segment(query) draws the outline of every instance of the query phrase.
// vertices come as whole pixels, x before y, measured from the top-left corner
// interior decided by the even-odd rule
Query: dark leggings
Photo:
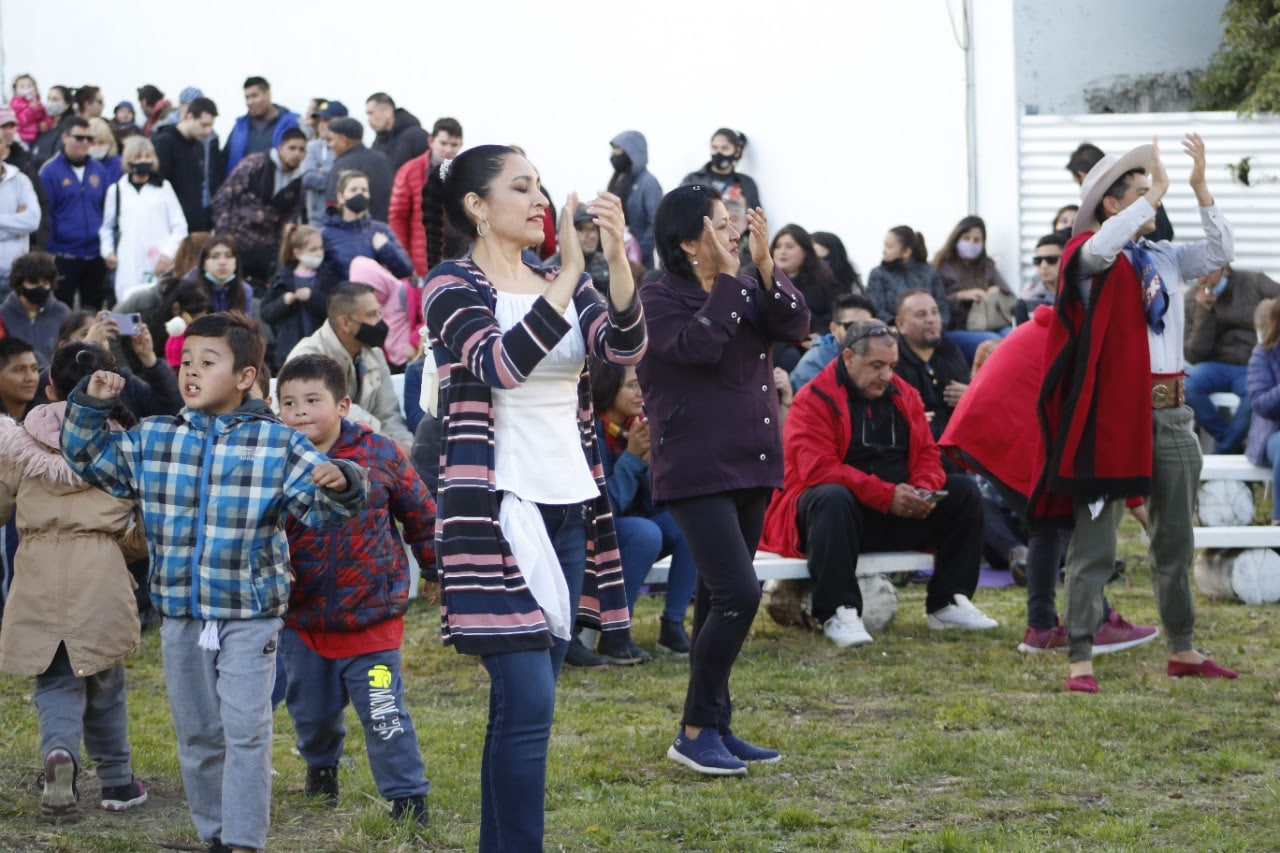
[[[732,668],[749,631],[760,602],[761,592],[752,561],[762,530],[770,489],[758,488],[718,493],[670,502],[666,507],[682,532],[697,566],[697,575],[689,682],[682,723],[692,727],[714,727],[723,734],[729,732],[732,710],[728,684]]]

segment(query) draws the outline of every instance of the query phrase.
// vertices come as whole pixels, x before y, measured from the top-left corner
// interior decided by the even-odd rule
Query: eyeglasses
[[[883,325],[881,326],[874,326],[859,333],[845,343],[845,348],[850,348],[855,344],[862,340],[883,335],[888,335],[896,337],[896,330],[888,326]]]
[[[1052,255],[1040,256],[1038,255],[1033,257],[1033,265],[1037,266],[1043,263],[1047,263],[1051,265],[1059,263],[1061,255]]]
[[[85,135],[73,134],[70,138],[78,142],[92,142],[95,138],[91,135]]]
[[[640,391],[641,389],[640,383],[636,380],[632,380],[623,384],[623,387],[628,390],[634,392]]]

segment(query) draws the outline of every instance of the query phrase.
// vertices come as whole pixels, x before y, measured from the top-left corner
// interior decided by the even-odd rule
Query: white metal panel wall
[[[1020,282],[1025,284],[1034,274],[1030,262],[1037,239],[1050,232],[1053,215],[1062,205],[1079,202],[1079,191],[1065,167],[1071,153],[1082,140],[1092,142],[1108,153],[1120,153],[1159,136],[1163,161],[1171,178],[1164,204],[1175,230],[1175,241],[1199,239],[1203,234],[1194,195],[1187,183],[1191,160],[1181,149],[1181,140],[1187,131],[1199,132],[1206,142],[1208,183],[1217,203],[1234,227],[1237,267],[1262,271],[1280,281],[1280,118],[1273,116],[1243,118],[1234,113],[1197,112],[1193,113],[1105,114],[1057,116],[1022,116],[1020,123],[1019,173],[1020,177]],[[1252,157],[1249,187],[1234,181],[1227,167],[1247,156]]]

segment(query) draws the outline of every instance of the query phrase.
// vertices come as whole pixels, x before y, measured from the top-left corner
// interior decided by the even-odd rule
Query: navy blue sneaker
[[[779,762],[782,757],[778,751],[753,745],[739,738],[731,732],[722,735],[722,741],[726,749],[735,757],[744,762],[750,762],[771,764]]]
[[[706,775],[747,775],[747,765],[729,752],[718,732],[712,727],[703,728],[697,738],[691,740],[686,736],[682,727],[667,753],[668,758]]]

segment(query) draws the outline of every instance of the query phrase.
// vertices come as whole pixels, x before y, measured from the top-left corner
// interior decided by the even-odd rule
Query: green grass
[[[560,687],[549,761],[546,845],[551,850],[916,851],[1152,850],[1244,851],[1280,849],[1280,724],[1277,719],[1276,609],[1197,599],[1199,645],[1243,674],[1239,682],[1169,680],[1160,641],[1095,661],[1103,693],[1089,697],[1064,692],[1065,655],[1024,657],[1014,651],[1025,623],[1024,589],[980,590],[976,599],[1003,627],[981,634],[937,634],[925,628],[922,585],[902,589],[895,624],[864,649],[840,651],[818,635],[780,627],[761,613],[734,672],[735,728],[743,737],[782,749],[785,760],[736,779],[705,779],[664,758],[682,707],[688,667],[674,660],[601,672],[565,671]],[[474,849],[478,841],[479,763],[486,715],[487,679],[477,661],[439,646],[436,609],[416,601],[408,617],[404,667],[410,702],[432,784],[432,825],[420,833],[392,823],[370,777],[358,725],[351,713],[340,808],[330,812],[302,801],[303,770],[284,708],[276,717],[272,850],[373,851]],[[83,779],[85,810],[77,822],[50,825],[38,817],[39,746],[29,679],[0,679],[0,850],[109,851],[200,849],[182,795],[155,632],[147,634],[140,654],[129,663],[131,734],[137,771],[153,800],[124,816],[93,810],[96,781]],[[1122,528],[1130,571],[1107,591],[1114,604],[1131,620],[1151,623],[1156,618],[1146,563],[1131,520]],[[656,637],[660,602],[646,598],[638,607],[636,637],[650,648]]]

